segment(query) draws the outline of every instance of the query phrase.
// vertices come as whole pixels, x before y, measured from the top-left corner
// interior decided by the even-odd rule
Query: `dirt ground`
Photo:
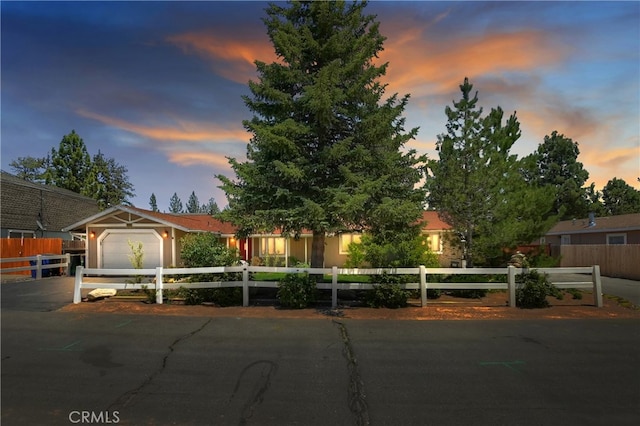
[[[65,312],[88,313],[105,313],[215,317],[319,319],[333,317],[354,319],[427,320],[510,320],[533,319],[608,319],[613,318],[640,319],[640,309],[623,301],[605,296],[603,308],[596,307],[592,293],[585,292],[582,299],[575,299],[569,294],[565,294],[562,301],[549,296],[550,308],[530,309],[511,308],[506,306],[507,296],[505,292],[494,292],[481,299],[470,299],[456,298],[446,295],[434,300],[428,300],[426,307],[420,307],[420,300],[409,300],[409,307],[397,309],[340,306],[335,310],[326,304],[299,310],[283,309],[272,303],[245,307],[189,306],[175,303],[155,304],[146,303],[142,300],[126,300],[114,298],[68,305],[60,310]]]

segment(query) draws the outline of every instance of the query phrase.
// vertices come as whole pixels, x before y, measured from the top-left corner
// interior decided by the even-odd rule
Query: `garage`
[[[141,242],[143,246],[144,257],[143,260],[143,268],[154,268],[162,265],[162,238],[153,230],[123,230],[117,229],[113,230],[107,230],[101,234],[98,244],[99,268],[120,269],[133,268],[129,257],[132,253],[128,242]]]

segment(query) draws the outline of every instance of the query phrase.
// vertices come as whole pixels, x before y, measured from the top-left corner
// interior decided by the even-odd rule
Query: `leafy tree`
[[[182,202],[178,196],[177,193],[174,193],[170,200],[169,208],[169,212],[172,213],[176,214],[183,213],[183,206]]]
[[[602,196],[604,203],[604,208],[607,215],[617,215],[635,213],[640,213],[640,192],[629,185],[622,179],[612,178],[603,189]]]
[[[133,190],[133,186],[128,180],[126,167],[118,164],[113,158],[107,158],[99,151],[93,158],[87,179],[82,190],[83,195],[93,197],[103,209],[111,206],[123,204],[130,205],[128,198],[134,195]]]
[[[438,210],[445,221],[450,224],[458,236],[468,266],[473,266],[474,259],[487,263],[492,263],[502,256],[502,249],[524,242],[530,241],[551,226],[551,221],[541,220],[541,214],[548,213],[552,199],[541,190],[529,187],[521,174],[522,165],[515,156],[510,154],[510,149],[520,136],[519,122],[514,114],[509,117],[503,126],[503,110],[499,107],[492,109],[486,117],[482,116],[483,109],[478,106],[477,92],[472,96],[472,85],[466,77],[461,87],[462,99],[445,108],[447,119],[447,133],[439,135],[436,147],[440,160],[430,160],[429,165],[431,176],[427,180],[429,206]]]
[[[601,200],[602,194],[601,192],[595,189],[595,184],[591,183],[589,186],[584,188],[585,194],[585,198],[588,212],[593,212],[597,216],[602,216],[606,215],[606,211],[604,205]]]
[[[89,175],[91,168],[91,159],[84,142],[73,129],[70,134],[64,136],[60,142],[58,150],[52,148],[50,156],[51,160],[50,165],[45,175],[45,179],[46,183],[78,193],[83,193],[84,185]]]
[[[200,211],[200,206],[198,198],[193,190],[187,202],[186,207],[186,212],[189,213],[199,213]]]
[[[551,135],[545,136],[544,141],[528,159],[527,164],[528,168],[527,175],[531,183],[554,191],[555,197],[553,214],[559,215],[561,220],[587,216],[589,206],[586,189],[582,188],[589,176],[589,174],[577,160],[579,153],[578,143],[554,130]]]
[[[242,124],[253,134],[247,149],[247,162],[229,159],[236,180],[219,175],[229,203],[221,215],[239,226],[239,236],[277,229],[286,235],[298,236],[304,228],[313,232],[311,263],[313,267],[323,266],[325,233],[365,229],[385,242],[402,238],[407,227],[419,219],[424,201],[424,190],[414,188],[422,177],[421,162],[425,160],[413,151],[402,152],[406,142],[415,136],[417,128],[405,133],[402,115],[409,96],[400,99],[395,95],[383,100],[385,86],[377,81],[386,72],[387,64],[375,65],[374,61],[383,47],[384,40],[374,16],[363,14],[366,3],[322,2],[291,2],[286,6],[271,4],[267,9],[266,28],[279,60],[270,64],[255,61],[260,79],[248,83],[251,95],[244,97],[245,103],[254,116]]]
[[[206,213],[212,216],[217,216],[220,212],[220,210],[214,198],[210,198],[207,204],[203,204],[201,207],[201,212]]]
[[[150,207],[153,212],[159,212],[158,205],[157,207],[157,202],[156,198],[155,193],[152,193],[150,197],[149,203]]]
[[[20,157],[16,160],[11,161],[10,166],[13,170],[16,176],[28,181],[38,183],[45,183],[45,175],[49,162],[49,157],[35,158],[37,157],[26,156],[28,157]]]

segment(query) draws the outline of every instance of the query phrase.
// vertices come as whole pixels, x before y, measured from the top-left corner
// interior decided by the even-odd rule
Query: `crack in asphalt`
[[[260,376],[256,382],[251,392],[250,396],[242,407],[239,425],[246,425],[248,421],[253,415],[255,408],[262,403],[264,395],[271,385],[271,379],[278,369],[278,364],[272,361],[266,360],[259,360],[249,364],[243,369],[238,378],[234,389],[228,403],[231,403],[237,395],[244,377],[253,367],[260,366]]]
[[[356,357],[353,349],[348,331],[345,324],[339,321],[333,320],[333,323],[339,327],[343,343],[343,354],[347,361],[348,377],[349,386],[348,395],[348,405],[350,410],[355,416],[355,424],[358,426],[370,425],[370,421],[367,402],[364,390],[364,383],[360,375]]]
[[[169,350],[164,357],[162,361],[162,365],[154,372],[148,376],[146,380],[137,387],[124,393],[111,404],[108,408],[108,410],[113,410],[113,408],[118,406],[125,407],[147,386],[160,374],[165,370],[169,356],[173,353],[176,345],[202,331],[213,319],[209,319],[198,328],[190,332],[175,339],[168,347]]]

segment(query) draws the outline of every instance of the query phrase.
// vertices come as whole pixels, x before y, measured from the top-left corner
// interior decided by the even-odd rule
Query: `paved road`
[[[114,423],[126,425],[363,425],[635,425],[640,417],[640,325],[637,320],[500,321],[361,321],[331,318],[311,320],[217,318],[65,313],[52,310],[69,302],[68,280],[58,278],[26,283],[18,289],[2,284],[2,425]]]

